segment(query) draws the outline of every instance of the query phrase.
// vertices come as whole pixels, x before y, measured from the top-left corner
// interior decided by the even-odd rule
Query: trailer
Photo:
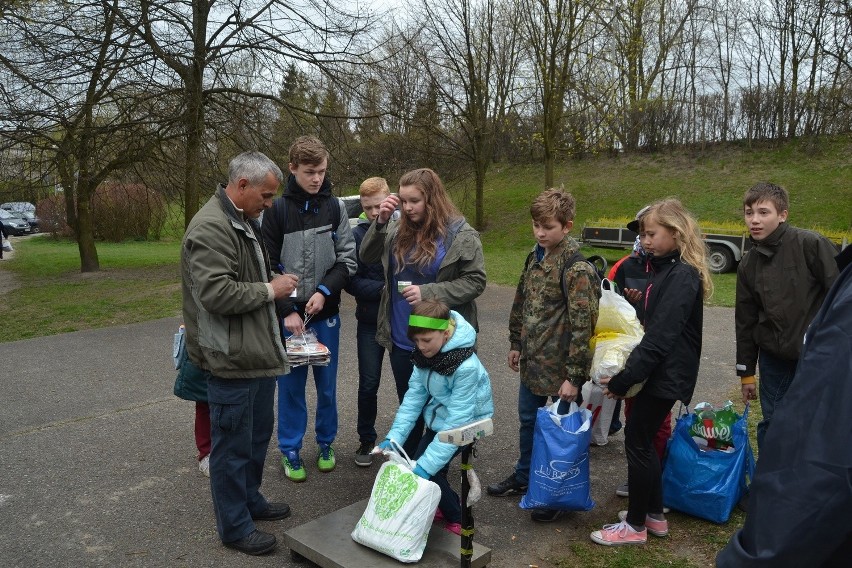
[[[710,270],[715,273],[724,273],[733,270],[744,254],[752,246],[747,233],[737,233],[714,232],[702,234],[708,248],[708,261]],[[615,228],[611,227],[584,226],[581,233],[581,241],[590,246],[605,248],[631,248],[638,234],[624,227]]]
[[[708,249],[708,262],[710,270],[715,273],[725,273],[733,270],[752,245],[747,232],[726,231],[722,229],[711,230],[702,234]],[[638,234],[624,227],[583,226],[580,239],[583,243],[594,247],[623,249],[632,247]],[[845,236],[840,243],[832,238],[832,242],[838,253],[849,245],[849,240]]]

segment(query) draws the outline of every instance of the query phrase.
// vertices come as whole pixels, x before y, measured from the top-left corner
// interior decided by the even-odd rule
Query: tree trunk
[[[187,107],[185,115],[186,141],[185,160],[184,167],[185,225],[187,227],[199,208],[200,192],[200,173],[202,138],[204,131],[204,116],[202,84],[199,76],[187,84]]]
[[[81,272],[95,272],[99,271],[99,261],[97,251],[95,246],[93,220],[90,198],[94,188],[90,187],[88,181],[84,181],[78,184],[77,209],[77,240],[81,263]]]
[[[487,171],[488,163],[486,158],[479,156],[476,162],[475,167],[475,228],[480,231],[485,230],[484,201],[484,192],[485,178]]]

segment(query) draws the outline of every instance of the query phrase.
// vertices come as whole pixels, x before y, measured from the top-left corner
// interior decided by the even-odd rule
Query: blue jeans
[[[518,400],[519,434],[519,457],[515,467],[515,476],[518,483],[527,484],[529,480],[529,474],[533,444],[534,427],[537,414],[537,410],[548,403],[548,396],[542,396],[532,393],[523,383],[519,383]]]
[[[364,323],[359,321],[357,325],[357,347],[359,376],[357,430],[360,442],[370,444],[375,443],[377,436],[375,425],[377,414],[377,395],[380,383],[383,359],[385,348],[376,341],[377,324]]]
[[[275,382],[274,378],[234,379],[211,377],[208,382],[208,397],[211,425],[210,484],[219,537],[224,542],[231,542],[245,537],[256,529],[251,515],[263,513],[269,505],[260,491],[265,460],[273,428]]]
[[[441,491],[441,495],[438,506],[442,513],[447,523],[461,523],[461,508],[460,497],[452,488],[447,478],[449,464],[460,452],[460,448],[450,459],[447,464],[432,476],[430,480],[437,484]],[[412,459],[417,459],[424,454],[429,445],[433,440],[437,433],[427,428],[421,438]]]
[[[389,357],[394,376],[399,403],[401,403],[408,389],[409,381],[413,371],[413,364],[411,361],[411,352],[400,348],[395,345],[391,349]],[[403,445],[403,449],[410,456],[414,455],[418,448],[425,427],[425,423],[421,415],[415,423],[407,439]]]
[[[519,385],[518,404],[519,428],[519,457],[515,467],[515,476],[517,481],[524,484],[528,484],[533,444],[533,440],[537,410],[552,401],[557,400],[557,396],[535,395],[521,381]],[[558,408],[558,412],[565,413],[569,407],[563,400]],[[578,392],[576,401],[578,405],[582,405],[582,395]]]
[[[797,360],[791,360],[781,359],[761,350],[758,357],[759,373],[759,394],[763,419],[758,423],[756,437],[759,450],[763,443],[764,438],[775,410],[792,382],[797,366]]]
[[[320,445],[330,445],[336,437],[338,426],[338,414],[336,400],[336,377],[337,373],[340,329],[340,316],[336,315],[323,320],[309,323],[307,327],[314,330],[319,341],[330,349],[330,363],[326,366],[312,366],[317,396],[317,405],[315,419],[316,442]],[[308,365],[292,368],[290,373],[278,377],[278,445],[282,453],[301,450],[307,423],[306,389]]]

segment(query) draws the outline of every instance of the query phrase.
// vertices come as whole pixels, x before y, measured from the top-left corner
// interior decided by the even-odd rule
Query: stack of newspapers
[[[289,363],[292,367],[307,365],[327,366],[330,361],[330,351],[326,346],[318,341],[311,330],[306,330],[304,334],[294,334],[286,339],[286,347]]]

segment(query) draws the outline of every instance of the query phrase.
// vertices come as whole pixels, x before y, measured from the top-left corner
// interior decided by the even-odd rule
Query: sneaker
[[[317,459],[317,467],[322,472],[330,472],[334,470],[336,465],[336,462],[333,449],[331,445],[319,445],[319,455]]]
[[[531,520],[538,522],[551,522],[555,521],[561,517],[564,511],[553,509],[534,509],[531,513]]]
[[[617,488],[615,492],[616,495],[620,497],[629,497],[629,489],[628,484],[629,483],[625,482]]]
[[[658,520],[646,515],[645,524],[648,533],[660,537],[664,537],[668,535],[668,525],[667,520]],[[619,511],[618,516],[621,521],[626,521],[627,515],[627,510]]]
[[[357,466],[364,467],[368,467],[372,465],[373,456],[372,455],[372,451],[375,445],[375,442],[362,442],[359,446],[355,453],[355,462]]]
[[[198,468],[201,473],[206,477],[210,478],[209,463],[210,459],[209,454],[198,462]]]
[[[447,522],[443,528],[449,532],[453,533],[457,535],[461,535],[462,528],[460,523],[453,523]]]
[[[511,475],[501,482],[489,485],[487,488],[487,494],[494,496],[506,496],[516,494],[525,494],[529,485],[517,481],[515,474],[513,472]]]
[[[636,531],[625,521],[619,522],[621,523],[604,525],[602,530],[591,532],[590,539],[599,544],[607,546],[636,545],[647,543],[647,530]]]
[[[303,482],[306,478],[306,471],[302,464],[297,451],[289,451],[284,453],[281,459],[281,465],[285,475],[289,479],[294,482]]]

